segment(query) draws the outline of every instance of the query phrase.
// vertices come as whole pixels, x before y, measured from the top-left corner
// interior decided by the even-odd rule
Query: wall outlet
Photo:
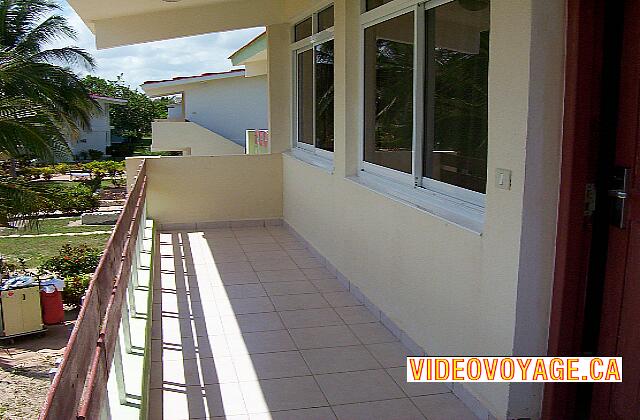
[[[496,171],[496,187],[500,189],[509,190],[511,189],[511,185],[512,171],[507,169],[498,168]]]

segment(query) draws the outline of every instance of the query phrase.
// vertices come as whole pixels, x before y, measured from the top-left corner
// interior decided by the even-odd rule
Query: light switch
[[[512,171],[507,169],[498,168],[496,171],[496,187],[500,189],[511,190],[511,183]]]

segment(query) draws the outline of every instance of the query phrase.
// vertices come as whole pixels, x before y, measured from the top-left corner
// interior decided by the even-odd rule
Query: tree
[[[61,8],[53,0],[0,0],[0,155],[6,159],[13,159],[26,156],[48,161],[70,155],[66,137],[76,135],[81,129],[89,126],[91,116],[98,107],[79,77],[71,70],[71,66],[83,66],[89,69],[94,67],[94,61],[88,53],[78,47],[46,48],[51,41],[59,39],[75,39],[76,33],[63,16],[56,14]],[[6,173],[0,175],[0,225],[8,223],[8,217],[24,217],[36,212],[44,194],[40,189],[26,181]]]
[[[88,75],[83,80],[84,85],[93,93],[95,94],[125,99],[129,102],[126,105],[111,107],[110,112],[111,123],[115,128],[115,134],[128,138],[139,139],[151,133],[151,124],[154,119],[166,118],[167,114],[167,106],[175,101],[170,98],[162,98],[153,100],[146,95],[133,89],[125,82],[122,74],[115,80],[106,80],[96,76]]]

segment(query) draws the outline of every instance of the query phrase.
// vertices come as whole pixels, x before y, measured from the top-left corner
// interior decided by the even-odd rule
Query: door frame
[[[598,249],[593,248],[594,230],[592,220],[585,217],[585,199],[588,185],[602,180],[601,166],[607,149],[614,147],[615,123],[607,113],[612,101],[617,105],[616,93],[618,89],[618,47],[617,28],[613,31],[606,25],[607,13],[606,0],[567,0],[565,92],[561,173],[556,245],[556,257],[547,352],[549,356],[581,356],[585,347],[585,325],[590,326],[594,321],[585,318],[585,310],[595,304],[587,299],[588,280],[593,256],[603,251],[600,247],[606,247],[606,243],[597,243]],[[578,407],[578,395],[581,389],[578,385],[563,383],[546,383],[544,390],[542,413],[544,419],[576,419],[584,407]],[[599,307],[592,309],[600,311]]]
[[[548,341],[548,356],[574,356],[580,353],[582,347],[586,281],[588,272],[592,230],[584,223],[585,194],[588,183],[594,182],[595,172],[592,162],[593,151],[597,150],[602,98],[602,75],[604,48],[604,18],[605,0],[567,0],[566,37],[565,90],[561,174],[558,212],[555,268]],[[575,417],[577,406],[577,388],[574,384],[548,383],[544,389],[542,417],[546,419],[570,419]]]

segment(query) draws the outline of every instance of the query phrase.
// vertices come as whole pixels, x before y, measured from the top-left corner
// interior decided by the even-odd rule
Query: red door
[[[640,146],[640,1],[628,0],[625,5],[619,113],[616,144],[615,163],[616,167],[611,176],[611,190],[609,194],[612,207],[612,216],[610,229],[601,325],[598,354],[623,357],[623,382],[616,384],[596,384],[593,391],[592,419],[640,419]]]

